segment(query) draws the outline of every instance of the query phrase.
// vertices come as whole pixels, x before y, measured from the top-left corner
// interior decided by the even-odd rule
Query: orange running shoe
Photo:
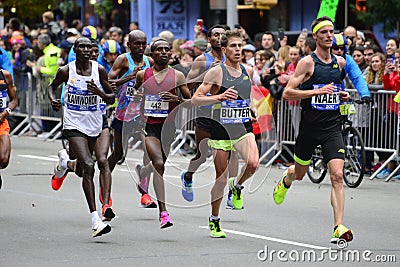
[[[53,190],[58,191],[61,187],[65,178],[67,177],[67,173],[66,173],[60,178],[58,178],[54,175],[52,176],[51,181],[51,185]]]
[[[146,208],[157,208],[157,205],[148,194],[143,194],[141,198],[140,203],[141,207]]]

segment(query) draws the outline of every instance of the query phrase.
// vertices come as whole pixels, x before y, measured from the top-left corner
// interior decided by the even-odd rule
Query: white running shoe
[[[111,227],[110,225],[105,223],[100,220],[99,220],[95,222],[96,223],[92,225],[92,237],[97,237],[102,235],[105,234],[109,233],[111,231]]]
[[[67,168],[63,168],[62,165],[62,161],[65,160],[69,160],[69,156],[66,150],[67,149],[63,149],[58,152],[59,161],[54,168],[54,173],[57,178],[62,178],[65,174],[67,172]]]

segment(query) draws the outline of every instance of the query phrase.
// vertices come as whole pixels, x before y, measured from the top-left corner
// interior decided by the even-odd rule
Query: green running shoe
[[[232,204],[234,208],[234,209],[241,210],[243,207],[243,199],[242,194],[241,192],[244,187],[242,185],[240,189],[234,186],[234,184],[235,178],[230,178],[229,181],[229,186],[232,192]]]
[[[353,235],[352,231],[341,224],[339,224],[335,230],[333,232],[331,238],[331,243],[335,243],[335,244],[340,240],[342,239],[346,241],[347,242],[349,242],[353,240]]]
[[[289,188],[286,188],[283,183],[283,179],[286,177],[287,173],[287,171],[285,171],[283,175],[283,176],[275,187],[273,193],[273,197],[276,204],[280,205],[284,200],[287,192]]]
[[[214,238],[225,238],[226,236],[225,232],[221,229],[220,223],[220,219],[214,220],[209,219],[209,222],[210,236]]]

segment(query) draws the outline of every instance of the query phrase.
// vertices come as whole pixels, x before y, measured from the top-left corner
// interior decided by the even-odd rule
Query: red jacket
[[[398,72],[397,71],[389,74],[385,74],[382,76],[382,80],[383,84],[385,90],[394,90],[399,93],[400,87],[400,77]],[[398,112],[398,105],[394,100],[395,95],[391,95],[390,100],[389,98],[387,105],[389,114],[391,112],[395,112],[397,116]]]

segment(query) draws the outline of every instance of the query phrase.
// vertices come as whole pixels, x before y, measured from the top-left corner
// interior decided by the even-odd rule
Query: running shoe
[[[234,184],[235,178],[230,178],[229,181],[229,185],[230,189],[232,192],[232,204],[235,210],[236,209],[241,210],[243,207],[243,199],[242,194],[241,192],[244,187],[242,185],[240,189],[235,186]]]
[[[102,193],[102,189],[100,186],[99,199],[101,203],[101,204],[105,204],[103,201]],[[112,199],[110,195],[109,198],[109,202],[108,204],[111,208],[112,204]]]
[[[92,237],[97,237],[102,235],[105,234],[109,233],[111,231],[111,227],[110,225],[105,223],[100,220],[97,220],[92,226]]]
[[[149,194],[144,194],[141,196],[140,203],[141,207],[146,208],[157,208],[157,205],[150,196]]]
[[[331,238],[331,243],[335,243],[335,244],[341,239],[346,240],[344,241],[349,242],[353,240],[353,235],[352,231],[341,224],[339,224],[335,230],[333,232]]]
[[[163,229],[173,226],[173,224],[170,218],[169,219],[169,215],[167,211],[162,211],[164,212],[161,212],[159,220],[160,220],[160,228]]]
[[[286,188],[283,183],[283,181],[287,174],[287,171],[285,171],[283,175],[283,176],[275,187],[273,193],[273,198],[276,204],[281,204],[284,200],[287,192],[289,188]]]
[[[115,213],[113,209],[112,209],[110,205],[104,204],[102,207],[102,220],[105,221],[111,221],[114,217],[115,219]]]
[[[67,172],[63,177],[59,178],[56,177],[56,175],[53,175],[51,181],[51,185],[53,190],[58,191],[61,187],[65,178],[67,177]]]
[[[193,189],[192,184],[194,183],[190,182],[189,182],[184,179],[185,175],[185,174],[184,170],[181,174],[182,185],[182,189],[181,191],[182,195],[185,200],[190,202],[193,201],[194,197]]]
[[[233,205],[232,202],[232,192],[230,189],[227,197],[226,208],[227,209],[236,210]],[[243,204],[242,209],[244,209],[244,205]]]
[[[386,168],[384,169],[379,173],[377,174],[376,178],[379,179],[383,179],[387,177],[388,175],[389,177],[390,171],[390,170]]]
[[[66,174],[67,170],[67,168],[62,167],[62,161],[67,160],[69,160],[69,156],[66,150],[67,149],[63,149],[58,152],[59,161],[54,168],[54,173],[56,178],[61,178]]]
[[[400,178],[400,174],[398,174],[394,176],[393,175],[392,179],[399,180]],[[0,175],[0,179],[1,181],[1,177]],[[1,189],[1,184],[0,187]]]
[[[209,219],[209,224],[210,236],[214,238],[225,238],[226,236],[225,232],[221,229],[220,223],[220,219],[214,220]]]

